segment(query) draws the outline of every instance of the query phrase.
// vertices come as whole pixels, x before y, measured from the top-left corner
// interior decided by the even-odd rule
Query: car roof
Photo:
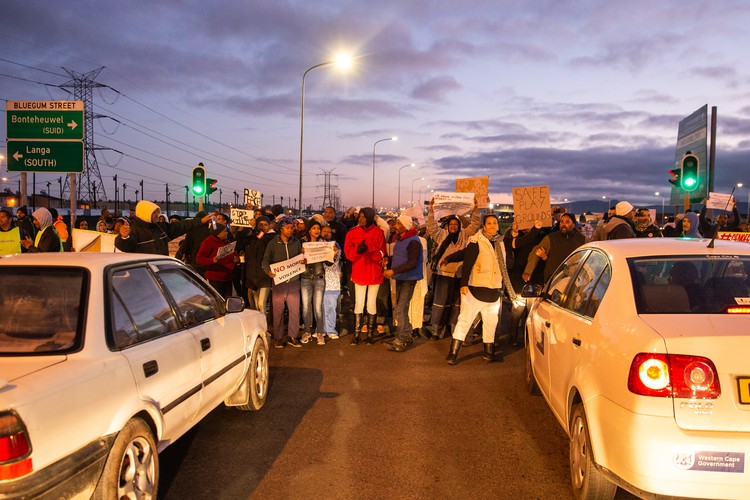
[[[584,247],[591,247],[600,248],[614,258],[626,258],[644,256],[669,255],[750,255],[750,244],[746,243],[715,239],[713,248],[708,248],[711,239],[681,238],[660,238],[636,238],[601,241],[587,243]]]
[[[68,252],[54,252],[50,253],[31,253],[0,256],[0,266],[62,266],[83,267],[92,271],[102,270],[108,266],[114,264],[160,260],[171,260],[175,262],[180,262],[176,259],[162,255],[129,253]]]

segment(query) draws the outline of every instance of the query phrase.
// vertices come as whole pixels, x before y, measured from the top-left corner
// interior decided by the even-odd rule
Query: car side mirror
[[[537,284],[525,284],[522,289],[522,294],[521,292],[522,297],[528,298],[539,297],[542,295],[543,285]]]
[[[244,301],[241,297],[235,296],[231,296],[226,299],[226,310],[230,313],[235,313],[243,311],[245,307],[244,305]]]

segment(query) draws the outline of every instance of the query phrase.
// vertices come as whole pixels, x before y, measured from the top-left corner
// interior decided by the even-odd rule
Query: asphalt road
[[[481,357],[481,344],[462,348],[456,367],[444,362],[450,339],[433,342],[419,340],[405,353],[390,352],[385,344],[350,346],[348,336],[320,347],[311,343],[301,348],[271,349],[271,385],[267,405],[259,412],[248,413],[222,406],[163,453],[159,497],[173,499],[198,498],[227,499],[256,498],[408,499],[437,498],[573,498],[568,477],[567,438],[541,397],[528,396],[523,385],[523,351],[509,348],[504,362],[485,363]],[[634,498],[620,491],[617,499]]]

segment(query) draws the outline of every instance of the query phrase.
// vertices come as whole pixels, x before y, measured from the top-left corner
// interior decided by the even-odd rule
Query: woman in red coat
[[[239,258],[235,252],[231,252],[220,259],[217,256],[219,249],[224,246],[231,244],[227,239],[228,234],[227,227],[223,224],[217,223],[216,228],[211,230],[211,233],[201,244],[196,257],[196,262],[205,269],[205,278],[225,299],[232,294],[232,280],[233,270]]]
[[[362,318],[366,300],[368,316],[368,332],[367,343],[372,345],[376,316],[376,300],[379,287],[383,280],[383,260],[386,255],[386,246],[384,233],[375,223],[375,213],[372,208],[366,207],[361,209],[358,216],[358,225],[348,231],[346,235],[344,251],[347,259],[352,263],[351,279],[355,286],[355,333],[351,344],[355,345],[361,342],[359,338],[363,323]]]

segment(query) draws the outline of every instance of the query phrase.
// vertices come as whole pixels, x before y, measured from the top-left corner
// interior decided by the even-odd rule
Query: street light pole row
[[[387,141],[397,141],[396,135],[391,137],[378,140],[373,144],[372,161],[372,208],[375,209],[375,146],[379,143]]]

